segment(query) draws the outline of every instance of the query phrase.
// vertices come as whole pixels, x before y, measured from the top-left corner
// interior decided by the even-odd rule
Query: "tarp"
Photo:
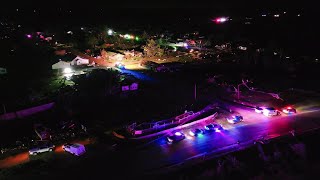
[[[71,64],[70,66],[70,62],[60,61],[59,62],[52,65],[52,69],[59,69],[70,68]]]

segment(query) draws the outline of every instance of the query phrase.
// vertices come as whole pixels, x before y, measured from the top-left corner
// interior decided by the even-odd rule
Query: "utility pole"
[[[6,114],[6,109],[5,104],[2,104],[3,108],[3,114]]]
[[[237,98],[239,101],[240,97],[240,85],[242,84],[238,84],[237,91]]]
[[[196,84],[195,82],[194,89],[194,99],[197,100],[197,89]]]

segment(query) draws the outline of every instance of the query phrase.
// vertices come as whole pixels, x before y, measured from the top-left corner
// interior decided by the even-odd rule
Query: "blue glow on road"
[[[143,81],[155,81],[155,79],[139,71],[135,71],[126,69],[119,69],[119,71],[123,73],[127,73],[132,75],[136,78]]]

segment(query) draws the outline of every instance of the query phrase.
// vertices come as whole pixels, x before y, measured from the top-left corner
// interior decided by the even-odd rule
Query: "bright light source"
[[[217,23],[223,23],[229,20],[227,17],[218,17],[220,18],[216,18],[214,21]]]
[[[274,17],[279,17],[280,15],[279,14],[275,14]]]
[[[225,18],[220,18],[220,22],[224,22],[228,20]]]
[[[70,73],[71,74],[65,74],[64,77],[66,77],[66,80],[71,80],[71,77],[74,75]]]
[[[63,71],[63,73],[67,74],[72,73],[72,69],[70,68],[65,68]]]
[[[265,14],[260,15],[263,17],[264,17],[268,16]]]
[[[176,137],[177,136],[181,136],[182,134],[179,132],[175,132]]]
[[[130,39],[131,37],[131,35],[127,34],[125,34],[124,37],[126,39]]]
[[[108,29],[107,34],[111,36],[112,34],[113,36],[113,32],[114,33],[112,29]]]
[[[139,37],[137,35],[135,38],[136,41],[139,41]]]
[[[174,46],[173,49],[174,53],[175,52],[177,51],[177,47]]]
[[[183,45],[184,47],[188,47],[188,44],[187,43],[183,43]]]
[[[32,38],[32,35],[30,34],[25,35],[28,37],[26,38],[30,38],[28,39]]]

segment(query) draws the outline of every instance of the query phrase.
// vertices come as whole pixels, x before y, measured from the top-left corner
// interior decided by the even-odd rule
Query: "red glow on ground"
[[[65,151],[62,149],[62,145],[58,146],[57,146],[54,151],[57,153],[60,153]]]
[[[71,143],[78,143],[84,145],[93,144],[94,142],[94,140],[89,138],[88,138],[84,140],[78,140]]]
[[[84,140],[77,140],[70,142],[72,143],[76,143],[80,144],[85,145],[93,144],[94,142],[94,140],[89,138],[88,138]],[[57,145],[54,151],[57,153],[65,152],[64,151],[62,148],[63,145],[59,145],[58,147]]]
[[[23,152],[25,153],[22,153],[12,156],[6,158],[2,160],[0,160],[0,168],[7,168],[20,164],[24,163],[28,161],[29,161],[29,153],[27,152]]]
[[[28,152],[24,152],[13,156],[10,156],[4,159],[0,160],[0,169],[4,168],[8,168],[14,166],[27,162],[31,159],[29,159],[29,154]],[[78,140],[71,142],[73,143],[77,143],[85,145],[93,144],[96,141],[93,139],[88,138],[84,140]],[[54,152],[59,153],[64,152],[63,148],[62,150],[62,145],[59,145],[58,147],[57,145],[54,151]]]

